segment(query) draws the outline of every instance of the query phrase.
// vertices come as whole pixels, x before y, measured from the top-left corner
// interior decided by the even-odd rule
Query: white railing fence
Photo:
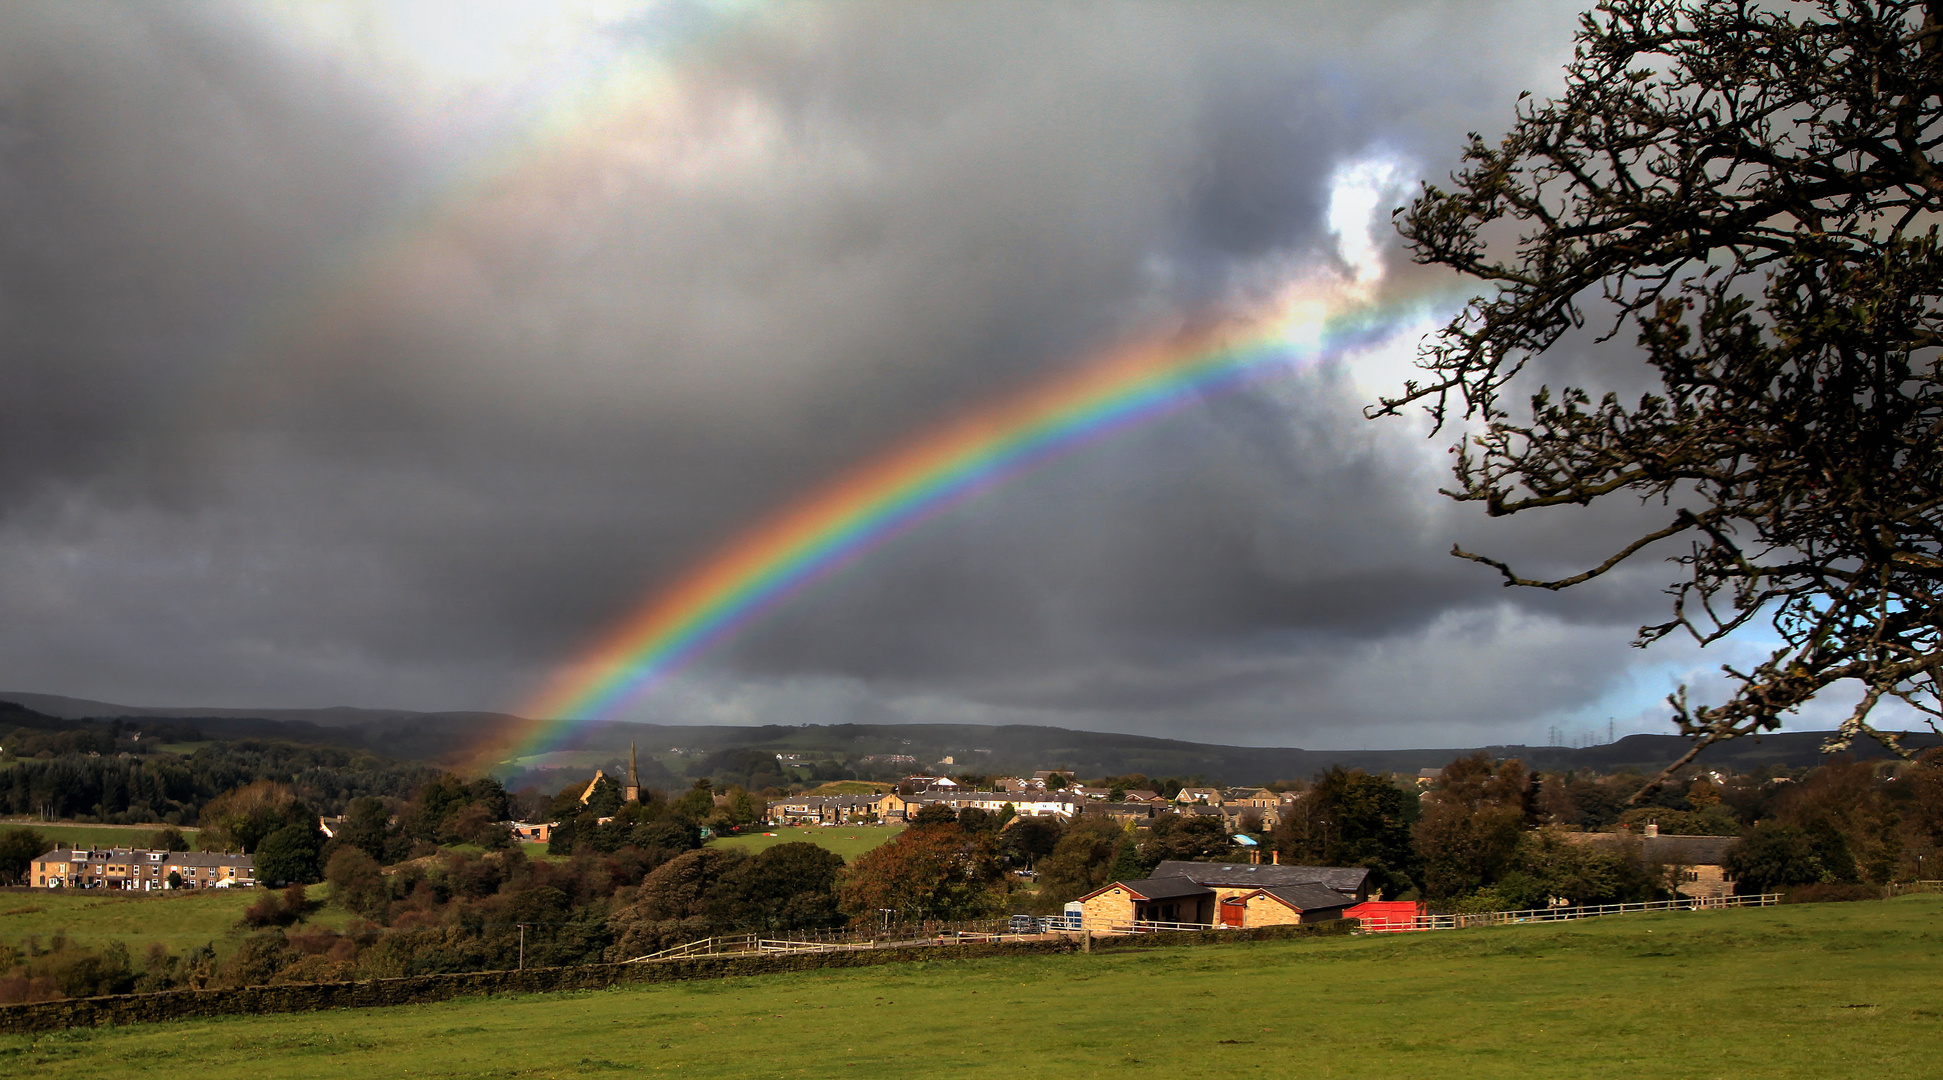
[[[786,936],[771,938],[752,933],[711,937],[634,958],[626,963],[666,961],[704,956],[773,952],[791,953],[847,951],[902,947],[1021,942],[1040,939],[1044,933],[1009,932],[1006,920],[987,920],[974,923],[902,925],[865,930],[788,931]],[[1422,915],[1410,920],[1366,920],[1361,929],[1367,933],[1395,933],[1572,920],[1620,914],[1667,911],[1693,911],[1779,904],[1781,893],[1755,895],[1564,907],[1480,913]],[[1085,932],[1114,935],[1205,931],[1223,928],[1218,925],[1187,922],[1087,920],[1077,925],[1068,920],[1046,925],[1046,931],[1069,933]]]
[[[1367,921],[1363,927],[1364,932],[1390,933],[1571,920],[1619,914],[1668,911],[1689,911],[1772,905],[1781,902],[1781,893],[1768,893],[1759,895],[1704,898],[1682,898],[1673,900],[1597,905],[1588,905],[1480,913],[1422,915],[1413,920]]]

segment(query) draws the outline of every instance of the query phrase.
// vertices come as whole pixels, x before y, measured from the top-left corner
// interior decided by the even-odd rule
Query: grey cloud
[[[456,202],[421,201],[448,181],[406,129],[424,119],[392,88],[316,61],[221,7],[166,7],[118,22],[107,8],[11,9],[0,80],[0,314],[9,335],[0,402],[0,579],[19,616],[0,643],[0,681],[27,689],[157,703],[509,707],[611,619],[780,503],[973,404],[1016,390],[1125,334],[1201,317],[1290,265],[1334,257],[1322,213],[1339,164],[1380,153],[1441,173],[1467,128],[1489,129],[1563,50],[1568,5],[1362,5],[1127,5],[1078,6],[837,5],[791,8],[722,34],[676,64],[678,94],[527,154]],[[1651,573],[1567,597],[1506,595],[1489,572],[1442,555],[1454,538],[1553,566],[1581,561],[1630,519],[1605,511],[1511,532],[1439,503],[1410,428],[1365,424],[1351,373],[1325,364],[1264,388],[1197,404],[963,506],[801,597],[635,709],[660,720],[1023,719],[1253,741],[1324,740],[1345,724],[1377,742],[1432,739],[1434,709],[1467,731],[1525,723],[1596,698],[1633,660],[1622,643],[1650,605]],[[1393,694],[1386,663],[1465,687]],[[1514,676],[1544,636],[1564,681]]]

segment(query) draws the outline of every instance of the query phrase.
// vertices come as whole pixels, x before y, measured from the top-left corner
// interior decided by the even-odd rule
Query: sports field
[[[709,846],[735,849],[754,854],[780,844],[792,842],[811,842],[837,853],[849,861],[885,843],[903,831],[903,826],[865,825],[830,826],[792,826],[778,827],[761,832],[717,839],[710,842]]]
[[[129,1076],[129,1068],[213,1078],[466,1077],[604,1077],[637,1073],[706,1077],[1009,1077],[1032,1075],[1129,1078],[1203,1076],[1530,1078],[1936,1076],[1943,1016],[1935,974],[1943,957],[1943,896],[1877,902],[1614,917],[1580,923],[1300,942],[919,964],[585,993],[478,999],[393,1009],[187,1021],[0,1039],[0,1074],[68,1079]]]

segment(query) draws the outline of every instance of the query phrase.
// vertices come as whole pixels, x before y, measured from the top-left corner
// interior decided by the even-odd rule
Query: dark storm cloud
[[[609,620],[775,507],[899,441],[1125,336],[1200,318],[1339,254],[1325,218],[1338,169],[1371,158],[1441,173],[1466,129],[1497,127],[1518,89],[1546,87],[1569,35],[1570,7],[1532,4],[955,6],[897,4],[779,8],[716,34],[676,64],[673,95],[510,156],[473,128],[482,159],[511,163],[455,200],[431,197],[453,174],[419,133],[475,97],[432,98],[329,44],[300,47],[242,8],[13,7],[0,39],[0,317],[8,334],[0,397],[0,582],[16,615],[0,640],[0,685],[134,702],[508,708]],[[1442,556],[1453,539],[1559,567],[1584,560],[1630,524],[1625,513],[1587,514],[1536,530],[1500,530],[1432,497],[1442,459],[1410,426],[1363,423],[1369,360],[1338,359],[1113,439],[959,509],[820,586],[642,705],[636,715],[683,721],[1025,720],[1269,742],[1436,741],[1585,706],[1623,678],[1623,639],[1648,608],[1638,575],[1570,597],[1505,595],[1489,572]],[[617,29],[651,43],[663,24],[649,17]],[[1392,249],[1390,281],[1411,289]]]

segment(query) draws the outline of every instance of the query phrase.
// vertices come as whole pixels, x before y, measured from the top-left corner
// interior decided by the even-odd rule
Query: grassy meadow
[[[557,995],[512,996],[387,1009],[212,1019],[0,1038],[0,1074],[73,1080],[125,1076],[132,1060],[151,1072],[188,1071],[205,1078],[471,1077],[602,1077],[632,1073],[731,1078],[926,1075],[995,1078],[1031,1074],[1092,1077],[1264,1076],[1493,1078],[1778,1077],[1927,1076],[1943,1072],[1943,1004],[1935,991],[1943,947],[1943,897],[1920,896],[1880,902],[1614,917],[1586,922],[1318,941],[917,964]]]
[[[164,942],[173,952],[182,953],[208,942],[220,945],[241,918],[244,910],[263,894],[256,889],[203,889],[144,893],[107,890],[46,890],[8,889],[0,892],[0,943],[18,944],[35,937],[44,945],[58,934],[81,945],[100,946],[119,940],[137,955],[149,942]],[[350,917],[343,910],[326,905],[312,914],[309,923],[340,928]],[[320,901],[328,897],[328,885],[315,885],[308,889],[309,898]]]
[[[28,820],[0,821],[0,832],[26,828],[34,830],[51,843],[62,844],[81,844],[104,847],[129,847],[142,845],[152,833],[171,826],[159,824],[133,825],[109,825],[45,823]],[[193,826],[179,829],[192,845],[198,832]]]
[[[835,827],[813,826],[783,826],[762,832],[718,838],[709,842],[709,846],[736,849],[752,855],[780,844],[792,842],[811,842],[839,854],[848,862],[854,862],[857,857],[889,841],[903,830],[903,826],[871,825],[844,825]]]

